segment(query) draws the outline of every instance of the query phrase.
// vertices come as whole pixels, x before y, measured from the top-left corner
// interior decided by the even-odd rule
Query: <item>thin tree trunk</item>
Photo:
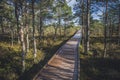
[[[90,0],[87,0],[87,20],[86,33],[86,44],[85,53],[88,54],[89,48],[89,35],[90,31],[89,33],[90,23]]]
[[[1,27],[1,31],[3,35],[5,33],[3,25],[3,21],[2,20]]]
[[[25,47],[24,36],[23,25],[22,26],[20,30],[20,36],[21,40],[22,52],[22,67],[23,65],[22,72],[26,71],[25,70]]]
[[[119,28],[118,32],[119,30],[118,34],[119,32],[119,38],[118,43],[120,46],[120,4],[119,5]],[[120,3],[120,1],[118,2]]]
[[[57,34],[57,27],[58,26],[54,25],[54,29],[55,31],[54,36],[54,40],[56,40]]]
[[[66,25],[67,25],[65,20],[64,32],[64,36],[66,39]]]
[[[85,54],[85,31],[84,20],[85,20],[84,13],[84,0],[82,0],[81,5],[82,3],[81,7],[82,13],[82,18],[81,16],[82,20],[82,45],[84,49],[83,53],[84,52]]]
[[[61,7],[59,7],[58,10],[58,16],[59,14],[58,21],[59,27],[60,37],[62,35],[61,26]]]
[[[60,37],[62,35],[61,28],[61,21],[60,16],[58,20],[59,26]]]
[[[26,55],[29,51],[29,28],[27,18],[27,4],[25,0],[25,21],[26,33]]]
[[[28,25],[26,25],[26,33],[27,31],[26,36],[26,53],[30,52],[29,51],[29,36]]]
[[[41,13],[40,11],[40,22],[39,31],[39,35],[40,45],[39,45],[41,49],[42,44],[41,46],[42,40],[42,31],[43,33],[42,29],[43,25]]]
[[[40,4],[40,8],[39,21],[39,25],[40,23],[39,30],[39,39],[41,42],[42,36],[42,29],[43,25],[42,16],[41,8],[42,6]]]
[[[110,17],[110,21],[109,30],[109,50],[111,50],[111,46],[110,46],[112,38],[112,33],[111,35],[112,31],[111,29],[112,25],[111,27],[112,22],[111,24],[111,19]]]
[[[114,32],[114,21],[112,21],[112,34],[111,32],[112,36]]]
[[[86,31],[86,25],[84,25],[84,53],[87,54],[87,47],[86,34],[87,34]],[[84,15],[84,23],[82,24],[87,24],[86,20],[87,21],[86,19],[86,15]]]
[[[107,53],[107,19],[108,13],[107,13],[108,1],[106,1],[106,5],[105,18],[105,22],[104,35],[104,57],[106,57]]]
[[[42,38],[42,30],[43,24],[41,14],[40,17],[40,31],[39,29],[40,37],[40,41]]]
[[[25,40],[24,33],[24,26],[23,19],[21,23],[20,30],[19,32],[21,33],[19,33],[20,37],[21,44],[22,48],[22,64],[23,68],[22,66],[22,72],[24,72],[26,67],[25,64],[25,56],[26,50],[25,46],[25,42],[24,38]],[[20,1],[21,5],[21,10],[22,20],[23,18],[24,17],[23,14],[24,8],[23,7],[23,3],[21,2]],[[18,15],[17,14],[17,16],[18,16]]]
[[[10,25],[11,31],[11,45],[13,48],[13,45],[14,35],[12,27]]]
[[[89,52],[90,49],[89,42],[90,30],[90,0],[88,0],[88,34],[86,35],[88,35],[87,39],[88,37],[87,42],[87,48]]]
[[[34,52],[34,63],[37,55],[36,53],[37,53],[36,45],[35,32],[34,19],[35,18],[34,11],[34,0],[32,0],[32,21],[33,33],[33,40]]]
[[[20,39],[19,30],[19,26],[18,13],[18,4],[19,3],[15,2],[15,15],[17,23],[17,37],[19,45],[20,43]]]
[[[84,15],[82,11],[82,46],[84,47],[84,51],[83,52],[85,51],[85,44],[84,46],[85,38],[85,34],[84,30],[85,32],[84,27]]]

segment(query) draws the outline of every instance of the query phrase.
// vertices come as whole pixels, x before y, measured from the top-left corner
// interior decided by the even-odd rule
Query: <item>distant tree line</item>
[[[93,27],[89,25],[91,25],[93,20],[92,17],[92,13],[97,13],[98,11],[102,13],[103,14],[99,17],[101,17],[99,21],[103,24],[104,28],[104,33],[103,31],[104,37],[104,57],[106,57],[108,48],[107,44],[110,44],[110,42],[113,43],[111,42],[113,37],[116,35],[118,44],[120,44],[120,1],[118,0],[76,0],[77,3],[76,4],[74,7],[75,15],[78,19],[80,21],[78,21],[81,26],[82,24],[82,33],[83,37],[82,39],[82,43],[84,47],[84,53],[87,54],[88,54],[89,48],[90,48],[89,46],[90,32],[91,34],[90,29],[91,28]]]
[[[56,40],[58,31],[60,36],[62,35],[62,29],[64,32],[64,36],[65,38],[67,34],[66,29],[73,25],[72,18],[73,20],[72,10],[70,6],[69,7],[66,0],[1,0],[0,3],[0,33],[1,35],[10,34],[11,46],[14,46],[15,43],[21,44],[22,58],[22,67],[23,65],[22,71],[26,70],[25,69],[25,57],[26,55],[29,51],[30,44],[32,44],[33,51],[34,57],[34,63],[37,55],[37,50],[36,43],[37,45],[37,40],[40,41],[43,39],[44,31],[44,26],[53,26],[54,28],[54,39],[52,40]],[[37,38],[38,37],[40,38]]]

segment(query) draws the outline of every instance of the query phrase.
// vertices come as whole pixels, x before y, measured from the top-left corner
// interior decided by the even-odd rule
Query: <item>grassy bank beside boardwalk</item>
[[[83,51],[83,46],[80,46],[80,80],[120,80],[120,75],[119,77],[120,73],[120,46],[115,42],[113,42],[107,45],[111,45],[107,48],[107,57],[105,58],[103,58],[104,49],[104,45],[103,40],[105,38],[94,37],[93,39],[91,36],[90,43],[90,50],[88,55],[84,54]]]
[[[58,31],[57,36],[55,40],[53,39],[54,37],[54,29],[53,27],[49,27],[44,30],[45,33],[41,40],[38,39],[36,34],[37,44],[37,56],[35,60],[35,62],[34,63],[33,52],[33,44],[30,44],[30,48],[28,53],[25,56],[25,64],[26,68],[24,72],[22,72],[22,57],[21,48],[20,44],[18,44],[16,39],[14,39],[14,44],[15,45],[11,46],[11,42],[9,37],[9,35],[5,36],[1,36],[2,40],[0,40],[0,80],[19,80],[17,79],[22,80],[32,80],[32,79],[40,70],[49,60],[54,54],[60,46],[64,44],[76,31],[78,28],[79,27],[73,28],[71,28],[67,29],[67,34],[65,37],[63,32],[61,36],[60,36]],[[31,41],[30,39],[30,43],[32,43]]]

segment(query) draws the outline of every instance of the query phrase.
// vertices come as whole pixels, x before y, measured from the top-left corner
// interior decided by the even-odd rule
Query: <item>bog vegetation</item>
[[[77,0],[76,1],[72,7],[70,6],[70,2],[75,0],[0,0],[0,80],[32,80],[33,78],[39,71],[48,61],[54,54],[58,48],[68,40],[77,30],[81,29],[82,35],[82,39],[80,47],[80,79],[83,80],[119,80],[120,78],[119,76],[120,72],[120,1],[118,0]],[[99,17],[94,17],[97,15]],[[99,18],[100,19],[95,19],[95,18]]]
[[[80,28],[76,27],[78,26],[74,27],[72,20],[67,18],[72,18],[72,14],[71,7],[68,6],[66,2],[54,0],[45,0],[47,1],[41,0],[1,0],[0,3],[0,80],[19,80],[17,79],[24,80],[32,80],[32,79],[37,73],[48,61],[54,54],[57,49],[69,38]]]
[[[83,35],[82,42],[80,46],[80,80],[116,80],[120,79],[119,75],[120,73],[120,1],[118,0],[82,0],[78,0],[78,4],[75,5],[82,4],[78,6],[76,12],[77,15],[81,13],[81,17],[78,18],[82,19],[82,31]],[[99,20],[96,20],[91,17],[91,13],[93,13],[96,12],[95,14],[100,15]]]

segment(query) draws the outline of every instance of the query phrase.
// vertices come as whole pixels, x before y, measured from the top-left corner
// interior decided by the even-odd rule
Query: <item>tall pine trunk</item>
[[[19,22],[18,17],[19,19],[18,15],[19,17],[18,12],[18,3],[19,2],[15,1],[15,14],[17,26],[17,35],[18,43],[20,43],[20,39],[19,28]]]
[[[86,36],[85,40],[86,38],[85,43],[85,53],[88,54],[89,48],[89,34],[90,22],[90,0],[87,0],[87,21],[86,32]]]
[[[35,32],[35,25],[34,24],[35,22],[34,17],[35,19],[34,8],[34,0],[32,0],[32,21],[33,33],[33,41],[34,53],[33,51],[34,57],[34,63],[37,55],[36,53],[37,53],[36,45]]]
[[[29,51],[29,28],[28,23],[27,10],[27,2],[25,0],[25,22],[26,34],[26,55]]]
[[[81,5],[82,3],[81,7],[82,13],[81,19],[82,17],[82,45],[84,49],[84,51],[83,51],[85,54],[85,28],[84,24],[85,20],[84,22],[85,19],[84,14],[84,0],[82,0]]]
[[[60,37],[62,35],[62,31],[61,24],[61,7],[59,7],[57,13],[58,11],[58,25],[59,23],[58,27],[59,25],[59,29]]]
[[[39,34],[40,34],[39,38],[41,41],[42,37],[42,30],[43,24],[41,14],[40,15],[40,25]]]
[[[43,24],[42,18],[43,20],[42,11],[41,12],[42,8],[41,10],[42,7],[40,3],[40,9],[39,7],[40,12],[39,17],[39,37],[40,43],[42,38],[42,34],[43,30],[42,32]],[[40,44],[40,46],[41,46],[41,45]]]
[[[22,49],[22,67],[23,65],[22,72],[26,71],[25,70],[25,44],[24,39],[24,35],[23,24],[20,29],[20,36]]]
[[[108,4],[108,0],[106,0],[106,4],[105,17],[105,22],[104,35],[104,57],[106,57],[107,53],[107,20],[108,12],[107,14]]]
[[[111,50],[111,45],[110,47],[111,44],[112,36],[111,32],[112,34],[112,26],[111,19],[110,17],[110,21],[109,30],[109,50]]]
[[[119,31],[118,33],[119,37],[118,43],[120,46],[120,4],[119,5],[119,26],[118,24],[119,28],[118,32]],[[120,1],[118,2],[120,3]]]
[[[90,0],[88,0],[88,8],[87,21],[88,21],[87,26],[88,26],[87,33],[88,31],[87,36],[87,49],[89,52],[90,48],[89,44],[90,32]]]
[[[14,30],[10,24],[9,24],[11,36],[11,45],[13,48],[13,44],[14,36],[14,31],[12,30]]]
[[[56,22],[54,25],[54,32],[53,39],[56,40],[57,34],[57,30],[58,28]]]
[[[85,51],[85,44],[84,46],[85,40],[85,34],[84,30],[85,32],[84,23],[84,14],[82,10],[82,46],[84,47],[84,51],[83,52]]]
[[[29,52],[29,37],[28,32],[29,34],[28,29],[28,25],[26,26],[27,28],[26,39],[26,53]]]

